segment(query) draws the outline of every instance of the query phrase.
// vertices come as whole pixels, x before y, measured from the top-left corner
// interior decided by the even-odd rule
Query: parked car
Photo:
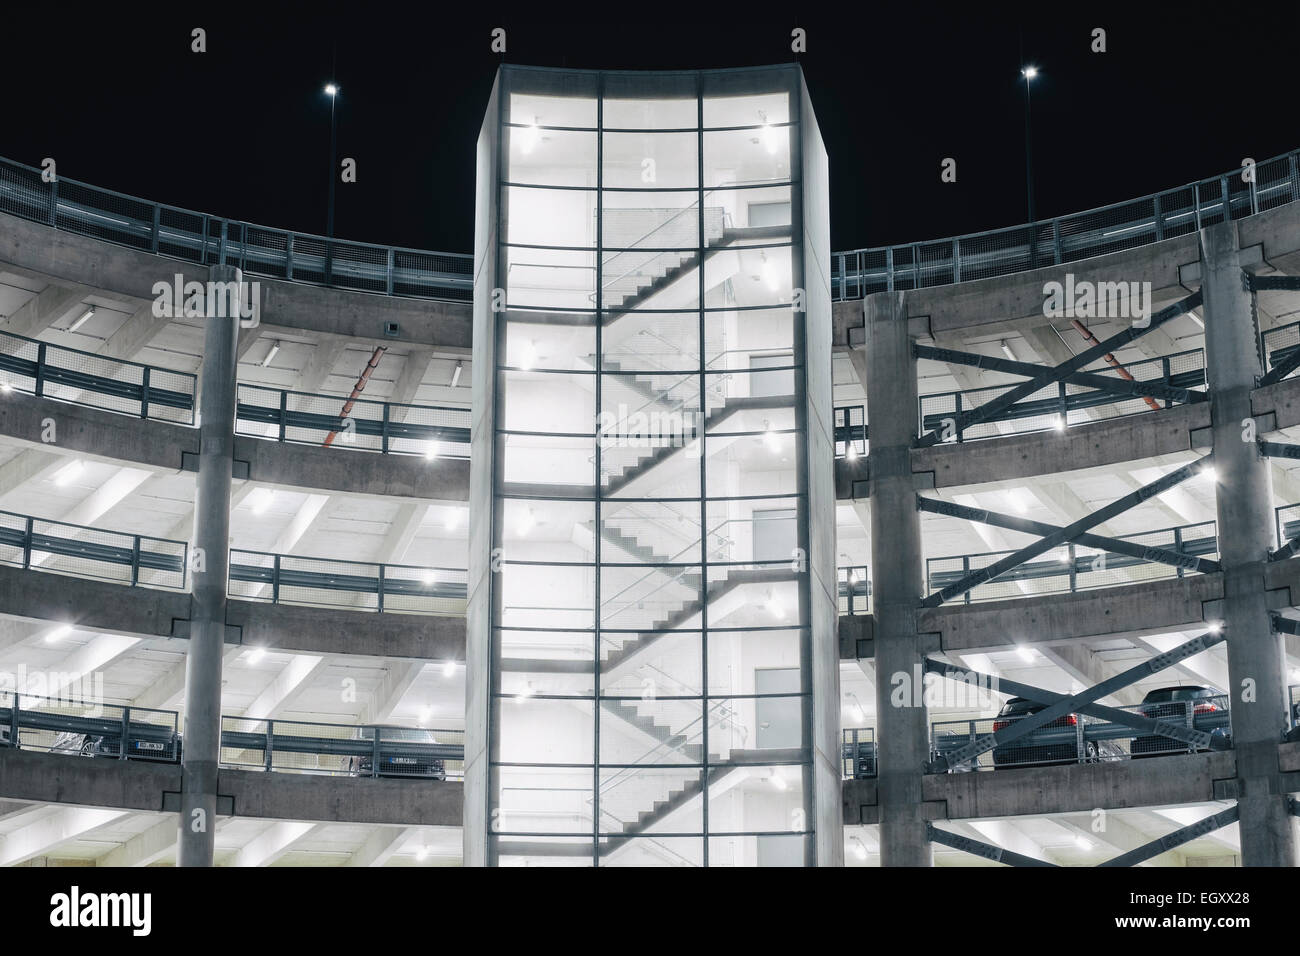
[[[121,756],[121,736],[84,734],[68,731],[58,733],[49,751],[55,753],[78,754],[84,756],[117,758]],[[134,759],[147,759],[178,763],[180,759],[180,736],[160,728],[163,732],[156,734],[133,733],[129,735],[127,757]]]
[[[1082,740],[1078,714],[1066,714],[1007,744],[994,748],[992,752],[994,768],[1037,766],[1065,763],[1097,761],[1102,756],[1099,742]],[[1015,722],[1038,713],[1048,705],[1021,697],[1013,697],[1004,704],[993,724],[994,733],[1010,726]]]
[[[1147,692],[1137,711],[1145,717],[1181,722],[1192,728],[1209,733],[1216,731],[1228,732],[1229,726],[1227,695],[1221,690],[1207,685],[1178,685]],[[1171,737],[1155,735],[1137,735],[1131,739],[1130,752],[1133,759],[1175,753],[1185,753],[1194,750],[1189,744]],[[1197,748],[1202,751],[1209,748]]]
[[[384,726],[377,728],[368,726],[358,728],[354,739],[373,742],[376,729],[380,731],[379,769],[374,773],[374,754],[370,753],[348,757],[348,771],[355,776],[373,776],[394,778],[419,777],[437,780],[446,780],[445,759],[430,752],[439,743],[431,731],[406,727]]]

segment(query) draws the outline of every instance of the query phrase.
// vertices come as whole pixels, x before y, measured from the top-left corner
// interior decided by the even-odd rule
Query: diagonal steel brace
[[[1130,380],[1087,372],[1073,372],[1063,376],[1063,381],[1126,397],[1151,397],[1182,403],[1203,402],[1209,400],[1206,393],[1170,385],[1163,382]],[[1045,366],[940,347],[913,345],[915,357],[1030,377],[1042,374]]]
[[[929,595],[918,603],[920,607],[937,607],[952,597],[966,592],[1059,545],[1076,539],[1091,528],[1112,519],[1118,515],[1178,484],[1210,465],[1214,459],[1212,453],[1183,466],[1095,511],[1073,523],[1043,536],[1039,540],[984,568],[972,572],[957,582]]]
[[[940,755],[926,767],[929,772],[943,772],[963,764],[993,749],[1020,738],[1070,713],[1078,712],[1082,706],[1092,704],[1098,700],[1141,679],[1206,650],[1224,640],[1224,634],[1207,632],[1141,663],[1073,696],[1060,698],[1037,713],[1014,722],[1009,726],[978,738],[946,755]]]
[[[1072,543],[1204,573],[1222,571],[1221,564],[1215,560],[1159,547],[1144,545],[1122,539],[1087,533],[1072,539]],[[1062,529],[1058,526],[962,505],[944,500],[918,496],[918,508],[924,511],[991,525],[997,527],[1042,536]]]
[[[1300,445],[1267,441],[1257,441],[1258,448],[1261,455],[1271,458],[1279,458],[1300,459]]]
[[[957,417],[955,430],[960,431],[971,425],[985,421],[1047,385],[1055,383],[1130,342],[1200,305],[1202,301],[1202,292],[1198,291],[1152,315],[1144,328],[1131,325],[1107,339],[1052,368],[1045,368],[1032,378],[1011,389],[999,397]],[[915,443],[916,447],[928,447],[938,443],[941,439],[939,431],[932,430],[919,437]]]
[[[1173,832],[1100,864],[1099,867],[1126,867],[1133,866],[1237,821],[1239,816],[1239,807],[1235,805]]]
[[[1169,737],[1201,749],[1227,750],[1231,747],[1228,735],[1221,733],[1213,734],[1196,730],[1184,724],[1157,719],[1101,704],[1093,703],[1081,707],[1075,712],[1121,724],[1150,735]],[[944,662],[927,659],[925,663],[926,672],[962,682],[973,676],[978,678],[988,686],[1044,704],[1050,704],[1065,699],[1063,695],[1033,686],[957,667]]]
[[[949,832],[936,827],[927,820],[926,825],[927,837],[930,841],[972,854],[979,857],[1013,866],[1056,867],[1053,863],[1043,861],[977,840]]]

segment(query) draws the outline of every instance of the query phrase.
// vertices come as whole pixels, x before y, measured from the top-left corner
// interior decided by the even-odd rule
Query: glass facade
[[[800,141],[801,77],[797,68],[661,74],[592,73],[503,67],[494,99],[493,253],[483,259],[494,272],[492,313],[491,430],[491,596],[486,602],[486,863],[503,865],[802,865],[815,859],[814,834],[807,412]]]

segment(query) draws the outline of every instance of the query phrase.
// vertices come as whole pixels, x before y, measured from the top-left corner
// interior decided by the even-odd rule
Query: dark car
[[[445,759],[437,754],[448,749],[447,745],[440,745],[431,731],[405,727],[384,726],[378,727],[359,727],[355,739],[374,743],[376,728],[380,732],[379,745],[379,768],[375,772],[373,752],[348,758],[348,771],[357,776],[400,777],[418,777],[437,780],[446,780]]]
[[[1229,731],[1228,696],[1218,688],[1202,685],[1180,685],[1154,690],[1146,694],[1138,708],[1139,713],[1146,717],[1177,722],[1203,732]],[[1137,758],[1176,753],[1188,753],[1195,749],[1185,742],[1167,736],[1151,735],[1139,735],[1132,738],[1130,748],[1131,757]]]
[[[130,759],[144,759],[171,762],[180,762],[180,736],[160,727],[157,733],[129,733],[126,756]],[[66,731],[58,734],[50,748],[50,752],[77,754],[84,756],[119,758],[121,754],[121,735],[105,735],[85,734]]]
[[[1085,761],[1092,762],[1099,759],[1100,753],[1098,742],[1084,740],[1078,714],[1066,714],[1005,745],[996,747],[992,750],[994,767],[1021,767]],[[1035,715],[1048,705],[1021,697],[1013,697],[1004,704],[993,724],[994,733],[1009,727],[1017,721]]]

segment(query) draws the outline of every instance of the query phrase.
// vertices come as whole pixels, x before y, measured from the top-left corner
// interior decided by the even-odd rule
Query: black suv
[[[1145,717],[1182,723],[1191,728],[1208,733],[1219,731],[1227,733],[1230,727],[1227,695],[1217,688],[1203,685],[1180,685],[1153,690],[1146,694],[1137,711]],[[1189,744],[1170,737],[1154,735],[1139,735],[1131,739],[1130,753],[1133,758],[1192,752],[1193,748]]]

